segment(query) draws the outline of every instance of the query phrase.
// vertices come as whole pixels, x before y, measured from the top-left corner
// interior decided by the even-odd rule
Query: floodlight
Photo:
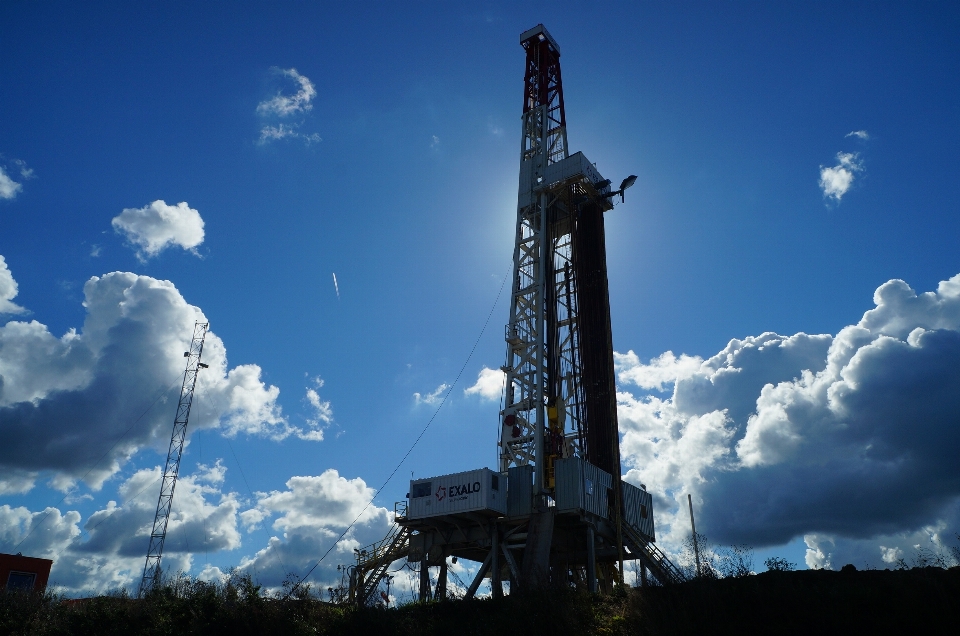
[[[638,177],[635,175],[631,175],[626,178],[622,181],[620,188],[621,192],[626,189],[634,185]]]

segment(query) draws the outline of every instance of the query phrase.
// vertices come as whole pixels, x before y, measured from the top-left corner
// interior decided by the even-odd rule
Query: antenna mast
[[[161,581],[161,559],[185,438],[187,426],[199,370],[208,366],[200,361],[205,338],[209,328],[209,323],[196,322],[189,351],[183,352],[187,362],[166,462],[161,483],[161,489],[142,578],[137,597],[141,597]]]

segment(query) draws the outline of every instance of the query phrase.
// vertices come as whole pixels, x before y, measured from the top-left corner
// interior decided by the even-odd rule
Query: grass
[[[925,567],[894,571],[773,571],[755,575],[696,581],[668,588],[631,589],[605,596],[563,590],[493,599],[414,603],[395,608],[358,608],[322,602],[305,589],[288,598],[267,597],[249,578],[238,574],[222,585],[180,577],[139,601],[120,593],[70,602],[51,594],[0,593],[0,634],[35,635],[83,634],[207,635],[278,634],[407,636],[520,634],[531,636],[542,634],[665,635],[727,632],[779,634],[942,630],[957,622],[960,593],[960,568]]]

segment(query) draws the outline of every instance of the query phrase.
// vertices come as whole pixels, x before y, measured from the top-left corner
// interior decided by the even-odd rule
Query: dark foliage
[[[769,571],[792,571],[796,570],[796,564],[791,562],[784,558],[776,556],[764,560],[764,564]]]
[[[180,577],[140,601],[120,593],[70,602],[49,594],[0,593],[0,634],[35,635],[88,634],[206,635],[285,634],[406,636],[524,634],[627,634],[652,635],[710,633],[866,633],[898,630],[913,633],[956,622],[956,598],[960,597],[960,568],[927,567],[890,571],[770,571],[757,575],[695,580],[679,586],[635,589],[605,596],[565,591],[519,595],[500,599],[415,603],[394,609],[349,607],[322,601],[305,585],[288,596],[268,597],[246,576],[236,574],[223,584],[211,584]]]

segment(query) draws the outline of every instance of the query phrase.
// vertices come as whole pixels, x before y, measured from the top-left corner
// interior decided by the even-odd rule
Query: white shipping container
[[[417,519],[466,512],[474,512],[496,516],[505,515],[507,506],[507,477],[489,469],[485,468],[476,470],[424,479],[410,481],[409,503],[407,510],[407,519]]]

